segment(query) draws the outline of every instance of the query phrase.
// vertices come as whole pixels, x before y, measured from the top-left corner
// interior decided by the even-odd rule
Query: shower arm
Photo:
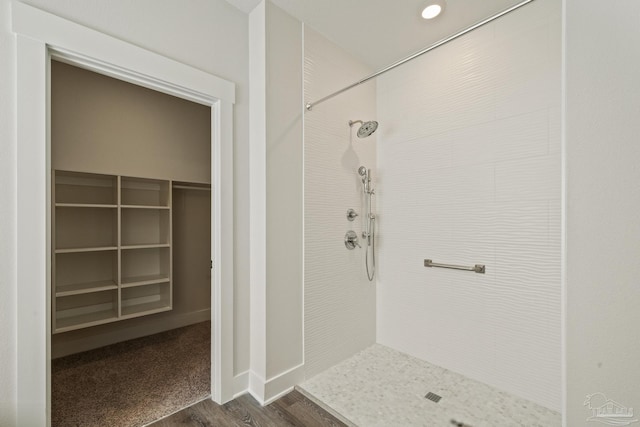
[[[497,19],[535,0],[525,0],[511,7],[474,24],[459,32],[440,40],[424,49],[417,52],[394,63],[356,82],[318,100],[314,102],[307,103],[305,106],[306,110],[311,111],[313,107],[342,93],[362,84],[387,72],[426,53],[456,39],[461,36]]]

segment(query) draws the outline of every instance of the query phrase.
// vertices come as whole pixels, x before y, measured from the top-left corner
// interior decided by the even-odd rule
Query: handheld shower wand
[[[370,172],[365,166],[361,166],[358,170],[359,175],[362,176],[363,190],[365,194],[370,192],[370,181],[369,172]]]

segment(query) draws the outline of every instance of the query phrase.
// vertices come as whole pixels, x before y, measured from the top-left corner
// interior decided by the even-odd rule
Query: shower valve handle
[[[358,237],[356,233],[352,230],[350,230],[345,234],[344,243],[346,248],[350,250],[354,250],[357,245],[360,249],[362,247],[361,246],[358,241]]]

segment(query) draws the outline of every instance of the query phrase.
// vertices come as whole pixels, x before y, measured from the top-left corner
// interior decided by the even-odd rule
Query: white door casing
[[[17,69],[17,262],[17,425],[26,426],[50,425],[51,393],[50,345],[51,327],[51,261],[50,174],[51,167],[50,114],[50,64],[51,58],[211,107],[211,141],[212,223],[211,250],[214,269],[212,275],[212,346],[211,387],[213,400],[221,404],[233,398],[233,105],[235,101],[235,85],[231,82],[19,2],[12,4],[12,31],[16,33]]]

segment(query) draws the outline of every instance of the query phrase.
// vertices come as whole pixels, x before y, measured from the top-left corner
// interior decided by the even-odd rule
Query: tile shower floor
[[[315,400],[327,406],[343,418],[360,427],[386,426],[452,426],[454,419],[457,425],[474,427],[523,426],[535,426],[546,427],[561,426],[561,414],[487,385],[381,345],[376,344],[307,381],[300,386],[301,391]],[[429,391],[442,397],[438,403],[428,400],[425,396]]]

